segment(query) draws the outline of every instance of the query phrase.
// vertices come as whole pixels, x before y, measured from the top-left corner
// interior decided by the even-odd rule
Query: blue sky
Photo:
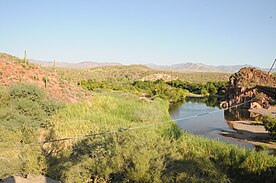
[[[43,60],[54,60],[72,62],[84,61],[88,60],[102,62],[119,62],[127,64],[138,63],[172,64],[186,62],[190,62],[217,65],[249,64],[262,67],[269,67],[276,56],[276,0],[270,0],[167,0],[49,0],[45,1],[29,0],[0,0],[0,19],[1,23],[0,32],[0,52],[6,52],[21,57],[26,49],[28,58]]]

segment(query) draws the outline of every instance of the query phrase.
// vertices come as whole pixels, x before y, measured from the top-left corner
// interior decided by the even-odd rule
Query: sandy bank
[[[266,147],[275,149],[276,147],[276,142],[271,142],[272,136],[265,130],[264,126],[255,122],[245,121],[228,121],[228,126],[237,131],[236,132],[221,132],[220,134],[227,137],[240,141],[250,143],[256,145],[261,145],[266,146]]]
[[[264,108],[256,109],[252,109],[248,111],[255,113],[260,114],[263,116],[273,116],[271,117],[276,118],[276,106],[272,106],[268,109],[262,109]]]

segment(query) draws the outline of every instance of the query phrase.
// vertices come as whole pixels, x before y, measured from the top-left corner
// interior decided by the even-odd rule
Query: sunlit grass
[[[60,152],[53,154],[49,160],[49,176],[65,182],[79,181],[80,182],[100,180],[104,182],[193,182],[239,182],[243,180],[248,180],[248,182],[272,181],[276,179],[275,174],[276,158],[268,155],[264,152],[257,152],[221,142],[191,135],[183,132],[172,123],[130,131],[124,131],[114,134],[109,134],[74,140],[66,143],[53,143],[57,145],[49,148],[57,148]],[[91,101],[80,104],[75,104],[68,106],[55,115],[52,121],[53,125],[53,131],[57,138],[68,137],[104,131],[119,129],[125,127],[132,127],[152,123],[156,123],[170,119],[168,111],[168,102],[159,99],[149,102],[144,101],[131,94],[118,92],[112,93],[97,94]]]
[[[108,95],[104,94],[98,94],[94,96],[91,100],[81,104],[75,104],[69,105],[63,109],[56,115],[52,118],[52,122],[56,137],[61,138],[73,136],[77,136],[86,134],[102,132],[107,131],[117,130],[121,128],[125,128],[134,127],[138,125],[149,124],[160,122],[164,120],[169,120],[168,113],[167,102],[160,99],[158,99],[149,102],[144,100],[139,100],[138,97],[128,93],[113,93]],[[167,111],[165,112],[160,113],[160,111]]]

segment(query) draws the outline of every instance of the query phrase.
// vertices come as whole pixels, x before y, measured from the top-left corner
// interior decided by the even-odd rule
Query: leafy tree
[[[214,85],[213,83],[209,82],[206,84],[206,87],[208,91],[208,92],[210,95],[214,95],[217,94],[217,89]]]

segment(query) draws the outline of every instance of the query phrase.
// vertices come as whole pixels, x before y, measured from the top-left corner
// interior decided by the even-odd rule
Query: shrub
[[[264,117],[262,120],[262,121],[264,125],[266,130],[270,132],[273,136],[276,136],[276,119],[271,117]]]
[[[0,117],[1,121],[0,126],[0,179],[12,175],[17,175],[38,174],[44,173],[46,166],[45,158],[41,147],[36,145],[28,145],[31,144],[36,144],[38,141],[38,135],[43,128],[50,126],[50,117],[62,107],[61,103],[47,99],[45,93],[37,87],[33,85],[20,83],[12,86],[8,89],[1,86],[0,89]]]
[[[10,94],[13,99],[20,98],[25,98],[29,100],[35,101],[42,100],[40,99],[45,98],[45,93],[40,89],[37,86],[29,84],[19,83],[18,84],[12,85],[10,89]]]

